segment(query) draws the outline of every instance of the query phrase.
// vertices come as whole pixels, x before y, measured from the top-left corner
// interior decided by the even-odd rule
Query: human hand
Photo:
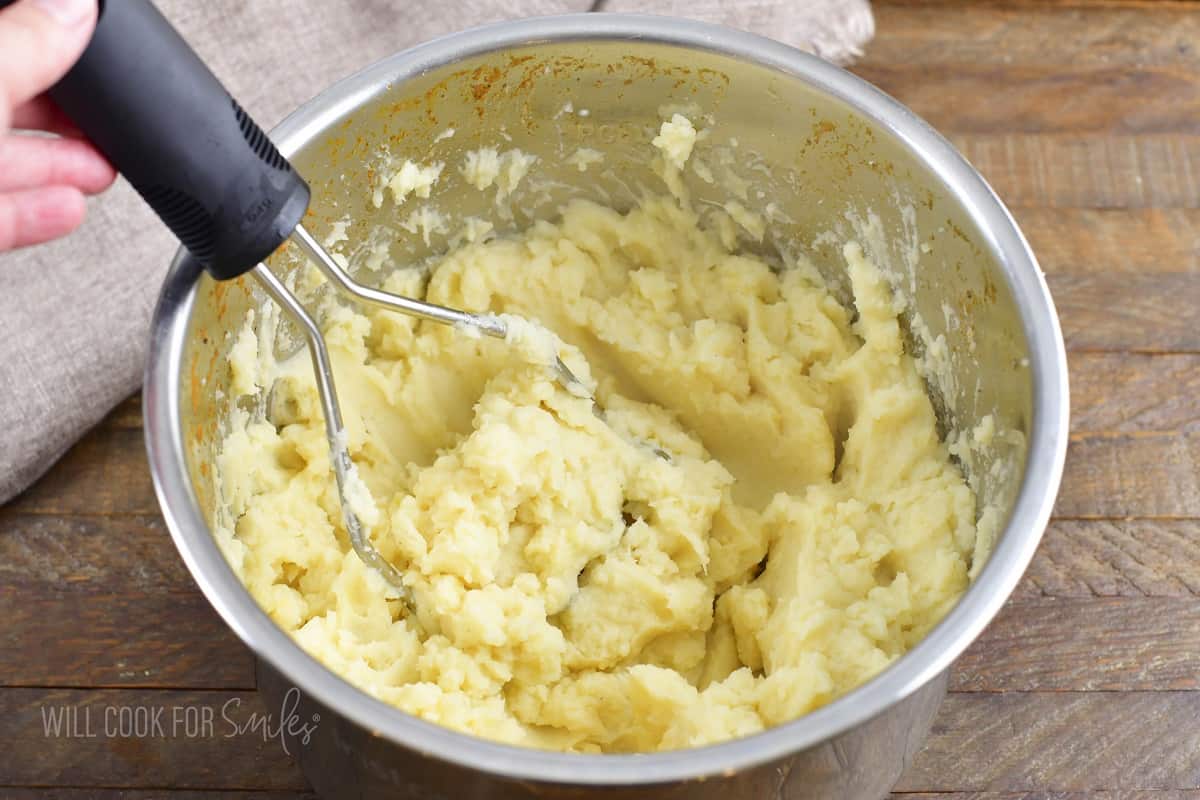
[[[0,251],[40,243],[66,235],[80,225],[85,215],[85,195],[104,191],[116,178],[113,168],[44,94],[79,59],[96,24],[97,0],[21,0],[0,12]],[[57,136],[35,135],[28,131],[45,131]]]

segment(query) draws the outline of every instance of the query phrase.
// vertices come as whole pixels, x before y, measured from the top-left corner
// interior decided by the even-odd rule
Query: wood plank
[[[1105,791],[1081,793],[1059,792],[969,792],[910,793],[898,792],[891,795],[892,800],[1200,800],[1200,791]],[[214,800],[213,792],[181,790],[157,790],[151,791],[106,789],[4,787],[6,800]],[[219,798],[231,800],[321,800],[315,793],[300,791],[273,792],[243,791],[222,791]]]
[[[1200,725],[1200,692],[1090,693],[953,693],[948,697],[927,744],[896,789],[904,792],[1129,789],[1186,790],[1200,785]],[[242,700],[241,707],[229,711],[235,720],[245,720],[251,712],[266,713],[256,695],[248,693],[42,690],[8,690],[0,693],[0,746],[11,758],[5,781],[15,785],[99,785],[130,788],[164,786],[212,789],[304,790],[301,777],[279,750],[279,743],[246,734],[226,738],[220,708],[233,697]],[[163,708],[163,719],[170,724],[174,707],[211,707],[217,724],[212,736],[185,737],[165,725],[164,737],[76,739],[44,735],[42,713],[62,707],[73,708],[80,720],[88,708],[94,731],[103,732],[105,707]]]
[[[1200,426],[1200,407],[1191,399],[1200,395],[1200,354],[1190,353],[1107,353],[1084,350],[1069,354],[1072,431],[1092,433],[1148,431],[1182,431]],[[136,524],[145,524],[167,533],[153,517],[144,517]],[[0,509],[0,531],[6,528],[5,510]],[[0,560],[0,575],[4,575],[5,565]]]
[[[1078,599],[1020,599],[1011,603],[960,661],[952,684],[955,688],[983,691],[1098,690],[1151,690],[1200,688],[1200,597],[1184,599],[1119,597]],[[97,597],[54,604],[38,597],[31,612],[0,592],[0,611],[8,621],[2,638],[7,652],[0,654],[0,681],[6,686],[250,689],[255,685],[251,655],[198,596],[188,602],[166,603],[161,596],[127,599],[140,607],[130,610],[125,598]],[[32,663],[28,652],[39,653]]]
[[[6,620],[0,632],[0,681],[3,685],[184,687],[189,688],[254,688],[252,657],[201,596],[158,516],[95,516],[65,517],[23,514],[6,509],[0,511],[0,617]]]
[[[1083,209],[1025,208],[1014,209],[1014,215],[1033,248],[1044,271],[1048,273],[1167,273],[1200,271],[1200,209]]]
[[[884,64],[866,62],[852,67],[852,71],[901,101],[939,130],[960,133],[1009,133],[1200,134],[1200,74],[1192,66],[1122,66],[1028,65],[1018,61],[1005,65],[962,63],[943,69],[918,62],[900,62]]]
[[[1017,219],[1033,246],[1045,271],[1053,275],[1086,273],[1110,276],[1114,273],[1150,274],[1200,271],[1200,209],[1067,209],[1021,208],[1016,210]],[[135,395],[117,408],[100,426],[108,429],[137,429],[141,425],[140,395]],[[1172,372],[1175,378],[1200,380],[1194,370],[1183,369]],[[1167,393],[1163,399],[1178,399],[1180,393]],[[1109,372],[1105,380],[1121,373]],[[1079,280],[1074,276],[1063,280]]]
[[[21,513],[5,508],[0,511],[0,620],[0,685],[181,687],[186,688],[254,688],[253,658],[197,590],[159,516],[85,516],[65,517]]]
[[[211,791],[162,789],[148,790],[129,790],[102,788],[17,787],[0,785],[5,800],[322,800],[312,791],[238,791],[222,790],[218,795]],[[1159,800],[1176,800],[1173,798],[1162,798]]]
[[[951,693],[935,721],[931,737],[895,789],[902,792],[991,791],[1085,792],[1092,790],[1194,790],[1200,786],[1200,692],[969,693]]]
[[[132,592],[142,595],[197,592],[169,537],[157,531],[162,522],[143,526],[137,517],[65,517],[0,514],[0,519],[19,518],[15,524],[0,529],[0,585],[30,594],[77,592],[98,595]],[[1200,595],[1200,578],[1194,566],[1200,563],[1200,520],[1061,519],[1052,521],[1024,581],[1017,587],[1018,596],[1070,598],[1126,596],[1137,597],[1186,597]]]
[[[1066,599],[1127,597],[1134,598],[1200,598],[1200,520],[1054,520],[1048,527],[1041,545],[1013,596],[1024,599],[1043,597]]]
[[[1200,430],[1200,371],[1200,354],[1164,354],[1075,352],[1068,355],[1068,362],[1071,398],[1071,429],[1076,433],[1121,432],[1179,432]]]
[[[994,132],[973,134],[951,133],[948,137],[989,182],[1009,207],[1161,208],[1200,207],[1200,137],[1177,135],[1023,134]]]
[[[1070,441],[1063,481],[1055,508],[1055,515],[1061,517],[1119,518],[1134,517],[1200,517],[1200,432],[1187,432],[1179,434],[1126,434],[1073,436]]]
[[[989,7],[1028,9],[1051,7],[1060,8],[1076,8],[1090,10],[1109,8],[1131,8],[1152,11],[1174,7],[1186,8],[1197,0],[973,0],[968,8]],[[925,5],[964,9],[961,0],[877,0],[882,4],[893,6],[918,6]]]
[[[101,424],[102,427],[135,429],[141,430],[143,425],[142,408],[142,397],[139,391],[113,409]]]
[[[1122,790],[1108,791],[1066,792],[1035,790],[1020,792],[895,792],[890,795],[891,800],[1200,800],[1200,790]]]
[[[930,67],[969,64],[987,65],[1064,66],[1099,68],[1180,65],[1200,66],[1200,16],[1187,4],[1156,2],[1150,15],[1144,5],[1112,7],[1096,3],[972,3],[968,11],[960,2],[898,3],[894,0],[873,3],[877,36],[866,48],[863,64],[919,64]]]
[[[159,512],[148,467],[141,430],[101,427],[90,432],[63,457],[58,464],[33,486],[6,507],[12,511],[51,514],[125,514],[152,515]]]
[[[1196,620],[1200,588],[1200,521],[1143,521],[1055,520],[1016,595],[1021,609],[1012,608],[984,636],[975,659],[989,670],[972,688],[1079,688],[1102,685],[1141,688],[1149,681],[1163,688],[1178,680],[1200,679],[1200,642]],[[104,540],[118,540],[127,518],[87,518],[88,543],[96,546],[94,569],[87,579],[60,593],[58,576],[51,573],[39,581],[35,571],[45,556],[29,557],[4,580],[10,591],[0,593],[0,615],[7,619],[5,652],[0,654],[0,674],[8,684],[52,686],[112,686],[244,688],[254,686],[250,656],[198,594],[173,594],[157,577],[144,592],[130,593],[124,579],[128,566],[123,548],[107,554],[100,546]],[[1033,669],[1014,670],[1010,652],[1014,637],[1025,634],[1035,638],[1015,650],[1048,658],[1062,648],[1061,658],[1079,657],[1076,673],[1042,676]],[[1171,636],[1152,636],[1144,651],[1134,652],[1127,663],[1092,662],[1091,654],[1147,632],[1143,617],[1171,628]],[[179,561],[170,540],[135,530],[130,539],[143,538],[132,550],[148,553],[150,563]],[[1109,608],[1110,599],[1123,597],[1150,602]],[[41,654],[36,665],[29,665],[21,655],[33,646]],[[32,517],[31,522],[63,522],[70,528],[74,520]],[[33,525],[35,543],[45,539],[41,526]],[[29,526],[0,541],[20,540]],[[1185,602],[1154,603],[1162,598]],[[10,548],[25,553],[35,547]],[[191,584],[185,572],[179,583]]]
[[[1087,434],[1072,439],[1063,486],[1056,511],[1060,517],[1120,517],[1139,516],[1200,517],[1200,432],[1191,429],[1177,435],[1173,433],[1095,435]],[[71,515],[82,514],[155,514],[156,505],[139,438],[135,431],[97,431],[90,434],[66,455],[60,465],[10,507],[10,511],[31,514]]]
[[[59,516],[21,513],[5,508],[0,510],[0,585],[13,590],[61,594],[70,592],[115,593],[124,591],[141,595],[160,593],[198,593],[196,585],[175,548],[161,516]]]
[[[1152,691],[1200,689],[1200,596],[1188,598],[1135,598],[1131,597],[1017,600],[1008,604],[974,644],[957,661],[951,677],[951,690],[996,692],[1067,691]]]
[[[1124,350],[1162,352],[1200,350],[1200,273],[1151,274],[1075,273],[1046,275],[1059,317],[1068,350]]]
[[[254,689],[253,657],[199,593],[112,594],[31,592],[5,586],[0,591],[0,686],[133,687],[181,687],[205,689]]]
[[[165,786],[180,789],[306,791],[308,786],[275,737],[265,739],[261,731],[239,733],[235,726],[245,726],[251,714],[273,714],[277,725],[279,709],[266,709],[257,693],[130,690],[8,689],[0,692],[0,752],[5,753],[3,783],[19,786],[58,786],[156,789]],[[160,715],[161,727],[153,736],[120,735],[122,730],[106,724],[106,712],[110,723],[124,714]],[[84,722],[90,720],[93,739],[68,736],[69,728],[47,732],[43,718],[68,708],[82,732]],[[209,713],[213,722],[210,728],[175,726],[176,709],[191,709],[194,721]],[[119,709],[144,709],[139,712]]]
[[[891,800],[1200,800],[1200,791],[1127,791],[1074,793],[1054,792],[996,792],[892,793]],[[1,787],[5,789],[5,800],[214,800],[214,792],[181,790],[157,790],[151,791],[107,789]],[[243,791],[222,791],[219,796],[223,800],[321,800],[315,793],[300,791],[273,792]]]

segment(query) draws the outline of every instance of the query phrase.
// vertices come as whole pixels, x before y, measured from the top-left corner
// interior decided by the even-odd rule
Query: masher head
[[[363,563],[374,569],[393,586],[410,609],[414,609],[413,591],[404,583],[402,573],[381,555],[371,541],[355,509],[355,499],[362,484],[350,455],[328,351],[318,324],[281,280],[263,264],[258,264],[251,272],[266,292],[296,323],[303,333],[312,361],[344,522],[351,545]],[[364,286],[353,279],[302,225],[296,225],[290,238],[344,296],[366,304],[502,339],[509,338],[509,324],[501,316],[485,313],[473,313],[437,305]],[[556,354],[549,366],[559,384],[572,395],[589,400],[597,418],[608,424],[606,415],[585,383]],[[670,462],[671,458],[664,450],[647,442],[633,441],[638,445],[649,449],[658,457]]]

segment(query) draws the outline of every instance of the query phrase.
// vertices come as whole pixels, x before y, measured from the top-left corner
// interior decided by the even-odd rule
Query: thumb
[[[12,110],[48,89],[75,63],[88,43],[96,22],[97,0],[21,0],[0,12],[0,133],[6,126]]]

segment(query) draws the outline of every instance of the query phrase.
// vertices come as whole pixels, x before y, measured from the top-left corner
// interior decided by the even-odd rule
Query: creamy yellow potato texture
[[[233,351],[234,386],[272,396],[265,415],[236,411],[218,463],[231,523],[217,532],[226,555],[259,603],[312,655],[360,688],[412,714],[475,735],[527,746],[586,752],[654,751],[695,746],[761,731],[815,709],[868,680],[918,641],[964,592],[975,534],[975,500],[936,432],[934,411],[902,340],[891,289],[856,244],[843,248],[855,304],[846,308],[810,277],[737,254],[675,199],[650,200],[625,214],[583,201],[568,205],[557,222],[538,222],[520,236],[467,243],[427,272],[397,271],[385,288],[450,306],[521,315],[555,332],[559,356],[594,390],[608,422],[597,419],[589,399],[566,390],[527,348],[382,311],[329,307],[324,316],[352,454],[370,496],[354,499],[379,551],[402,570],[417,602],[415,616],[352,551],[346,538],[307,355],[276,365],[249,326]]]

